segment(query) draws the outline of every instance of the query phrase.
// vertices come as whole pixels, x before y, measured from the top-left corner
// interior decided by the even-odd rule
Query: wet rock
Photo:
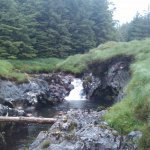
[[[15,82],[0,80],[0,103],[10,107],[13,108],[25,108],[30,106],[34,106],[46,104],[55,104],[63,101],[65,96],[69,93],[72,88],[71,84],[72,76],[63,74],[61,73],[53,74],[45,74],[35,75],[30,79],[28,83],[16,84]]]
[[[0,104],[0,116],[25,116],[26,114],[23,110],[13,109],[6,106],[4,106]]]
[[[52,126],[47,132],[41,132],[36,139],[29,148],[29,150],[41,150],[45,143],[49,143],[45,149],[48,150],[79,150],[130,150],[128,149],[135,146],[130,141],[130,144],[127,143],[127,136],[123,136],[123,137],[116,131],[109,127],[107,123],[101,120],[102,116],[106,113],[106,110],[100,111],[101,112],[92,111],[92,109],[89,115],[88,111],[75,110],[69,110],[66,115],[64,116],[68,118],[66,122],[63,121],[63,117],[61,116],[56,116],[58,117],[58,121],[54,124]],[[95,125],[95,121],[97,122]],[[125,145],[124,147],[122,146]]]
[[[89,64],[89,72],[91,73],[85,73],[84,77],[83,78],[83,83],[84,89],[86,93],[88,99],[99,101],[102,104],[107,106],[119,101],[123,98],[124,94],[123,88],[124,89],[130,79],[131,74],[130,71],[130,65],[133,60],[133,57],[131,56],[117,56],[115,57],[114,57],[105,61],[99,62],[101,61],[93,62],[91,63],[93,64]]]
[[[38,104],[37,103],[37,96],[44,92],[46,92],[48,88],[48,84],[44,81],[39,79],[31,79],[28,83],[18,84],[14,83],[16,82],[6,81],[0,80],[0,98],[4,100],[2,101],[4,102],[0,101],[4,104],[13,104],[14,109],[15,108],[29,106]]]

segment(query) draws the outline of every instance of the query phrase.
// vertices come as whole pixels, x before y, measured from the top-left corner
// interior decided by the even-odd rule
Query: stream
[[[35,116],[48,117],[50,118],[55,116],[56,115],[61,111],[63,111],[64,112],[69,110],[70,109],[96,109],[98,105],[92,101],[87,100],[85,94],[83,93],[83,89],[82,82],[80,79],[76,78],[72,81],[72,86],[73,84],[74,88],[67,97],[66,97],[64,102],[56,106],[50,107],[43,107],[35,111],[34,111],[33,115]],[[27,124],[21,126],[21,131],[19,128],[19,132],[16,130],[14,134],[13,133],[14,137],[11,137],[10,143],[9,144],[7,148],[6,146],[6,150],[24,150],[28,148],[31,143],[32,145],[32,143],[39,133],[41,131],[45,131],[49,129],[50,125],[29,124]],[[20,126],[18,127],[20,128]]]

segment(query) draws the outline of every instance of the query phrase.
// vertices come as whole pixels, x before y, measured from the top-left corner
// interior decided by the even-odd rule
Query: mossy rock
[[[50,141],[47,140],[43,142],[41,148],[44,149],[48,148],[50,145]]]

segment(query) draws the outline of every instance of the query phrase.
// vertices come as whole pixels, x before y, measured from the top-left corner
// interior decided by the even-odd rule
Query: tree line
[[[0,57],[12,59],[16,59],[17,58],[22,59],[38,57],[66,57],[73,54],[79,53],[83,53],[96,46],[109,40],[115,39],[116,35],[116,30],[114,26],[114,22],[112,18],[112,12],[109,8],[109,4],[107,0],[0,0]]]
[[[123,24],[119,29],[119,36],[120,34],[119,39],[122,41],[127,41],[136,40],[140,40],[145,38],[150,37],[150,13],[149,11],[147,12],[143,15],[140,15],[138,12],[136,15],[130,23]]]

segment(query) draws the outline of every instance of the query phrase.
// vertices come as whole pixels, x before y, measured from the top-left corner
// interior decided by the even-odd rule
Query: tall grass
[[[28,76],[27,77],[26,73],[34,73],[47,72],[51,72],[55,69],[57,64],[63,61],[62,59],[52,58],[45,58],[47,59],[43,59],[25,60],[0,60],[0,77],[6,79],[13,80],[19,82],[25,82],[27,80]]]
[[[49,72],[53,72],[51,71],[55,70],[57,64],[62,62],[63,60],[64,59],[52,58],[37,58],[39,59],[27,60],[10,60],[9,62],[13,65],[15,69],[17,69],[22,72],[31,73]]]
[[[15,81],[22,82],[27,80],[27,79],[26,75],[18,72],[16,71],[15,70],[14,66],[9,62],[5,60],[0,60],[0,77],[6,79],[17,80]]]

